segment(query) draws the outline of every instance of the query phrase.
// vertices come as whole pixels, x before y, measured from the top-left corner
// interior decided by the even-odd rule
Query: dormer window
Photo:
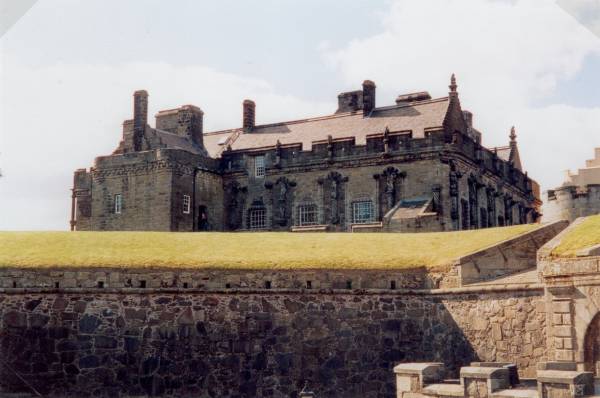
[[[264,178],[265,176],[265,159],[264,155],[259,155],[254,157],[254,176],[258,178]]]

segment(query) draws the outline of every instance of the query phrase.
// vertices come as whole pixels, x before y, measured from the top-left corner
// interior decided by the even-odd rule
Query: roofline
[[[257,125],[253,129],[303,123],[317,121],[333,119],[351,116],[360,115],[362,114],[362,110],[356,110],[358,111],[353,111],[309,118],[299,119],[288,121],[267,124]],[[450,100],[448,96],[427,100],[409,102],[376,108],[371,112],[380,111],[384,111],[418,105],[422,105]],[[232,133],[243,130],[242,126],[238,128],[218,130],[204,133],[203,136],[211,135],[215,135],[228,133]]]

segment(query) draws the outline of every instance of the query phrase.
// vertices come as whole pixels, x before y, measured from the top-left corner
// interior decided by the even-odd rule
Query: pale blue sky
[[[256,99],[258,122],[270,122],[333,113],[338,92],[359,88],[364,78],[376,81],[378,105],[391,104],[398,93],[427,90],[434,96],[446,96],[449,75],[456,72],[463,107],[475,112],[475,124],[483,133],[486,146],[506,145],[511,124],[516,125],[523,162],[530,175],[547,189],[561,183],[563,170],[582,167],[600,141],[600,39],[578,23],[564,8],[594,26],[600,26],[597,0],[560,0],[563,9],[552,0],[343,0],[169,1],[149,0],[39,0],[0,40],[0,167],[5,175],[0,180],[0,229],[67,229],[72,170],[92,165],[94,157],[110,153],[118,143],[122,121],[131,116],[131,93],[141,87],[150,91],[150,113],[191,102],[203,108],[207,130],[240,126],[241,101],[246,98]]]

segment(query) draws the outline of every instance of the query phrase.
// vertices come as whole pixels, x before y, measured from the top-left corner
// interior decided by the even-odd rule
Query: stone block
[[[562,325],[560,326],[554,326],[552,327],[553,333],[554,336],[559,337],[571,337],[573,332],[573,328],[569,325]]]
[[[569,300],[554,300],[552,303],[552,309],[553,313],[570,313],[571,309],[571,301]]]
[[[560,361],[573,361],[574,357],[574,353],[570,350],[561,349],[557,349],[555,352],[555,360]]]

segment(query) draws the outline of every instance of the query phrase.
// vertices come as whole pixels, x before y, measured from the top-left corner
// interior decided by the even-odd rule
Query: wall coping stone
[[[519,235],[494,244],[467,255],[458,258],[455,263],[457,265],[470,261],[481,255],[486,253],[491,249],[500,249],[507,248],[511,246],[515,243],[521,240],[525,237],[529,236],[533,237],[533,235],[542,231],[549,229],[553,229],[557,227],[562,230],[559,234],[568,226],[568,221],[564,220],[560,220],[545,224],[541,224],[540,227],[535,229],[531,231],[525,232]]]
[[[462,367],[460,370],[460,378],[469,378],[492,379],[499,379],[508,378],[508,369],[501,367],[474,366]]]
[[[434,371],[438,371],[440,368],[444,370],[444,364],[437,362],[430,363],[405,363],[397,365],[393,368],[395,374],[400,374],[419,375],[430,372]]]
[[[544,291],[545,285],[540,283],[520,284],[464,287],[435,289],[329,289],[256,289],[252,288],[244,289],[215,289],[181,288],[58,288],[0,288],[0,294],[117,294],[153,294],[157,293],[172,294],[262,294],[270,295],[275,294],[299,294],[303,295],[322,294],[389,295],[393,296],[406,295],[440,295],[474,293],[485,293],[522,292]]]
[[[593,373],[585,371],[575,371],[553,370],[537,370],[537,378],[538,382],[548,383],[565,384],[581,384],[585,383],[589,379],[593,378]]]

